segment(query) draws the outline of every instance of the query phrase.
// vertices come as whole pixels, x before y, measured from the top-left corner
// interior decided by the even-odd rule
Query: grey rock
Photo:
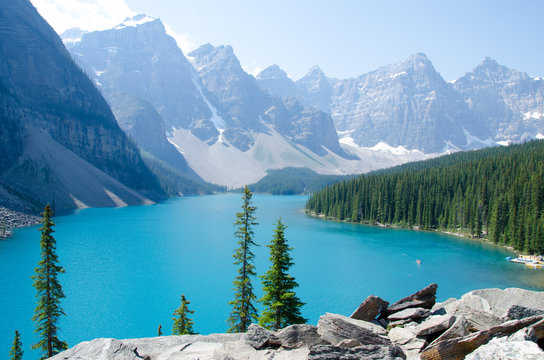
[[[79,359],[108,360],[140,360],[145,359],[145,355],[141,355],[139,354],[136,346],[126,344],[121,341],[113,339],[97,339],[90,342],[83,342],[70,349],[50,358],[50,360]]]
[[[307,324],[298,324],[294,325],[291,325],[275,333],[280,342],[282,347],[288,349],[293,349],[300,348],[305,346],[310,347],[317,345],[323,345],[328,343],[324,341],[318,333],[318,328],[315,326]]]
[[[479,331],[486,330],[499,325],[502,323],[502,320],[488,313],[480,311],[472,311],[474,312],[465,313],[464,315],[470,325],[470,331]]]
[[[394,303],[385,310],[385,315],[388,316],[393,313],[409,308],[422,308],[431,309],[434,305],[436,300],[436,296],[437,284],[432,284],[417,292]]]
[[[409,308],[394,313],[387,318],[391,321],[404,320],[417,320],[425,318],[429,316],[431,312],[427,309],[421,308]]]
[[[513,334],[518,331],[525,328],[536,324],[543,319],[542,315],[529,318],[509,321],[493,328],[475,333],[461,338],[456,338],[440,341],[432,344],[426,348],[421,354],[422,360],[441,359],[461,359],[481,346],[488,343],[492,338],[506,336]]]
[[[425,336],[445,331],[451,327],[454,323],[456,321],[456,317],[452,315],[439,315],[437,316],[432,316],[428,318],[423,322],[417,326],[416,326],[415,330],[417,336]]]
[[[264,328],[256,324],[251,324],[246,333],[244,334],[243,339],[247,344],[258,350],[266,348],[276,348],[280,347],[282,343],[278,338],[275,333]]]
[[[431,309],[431,310],[433,313],[439,311],[443,309],[445,312],[445,307],[450,304],[459,300],[455,298],[449,298],[445,301],[440,303],[435,303]]]
[[[522,329],[511,335],[507,337],[509,341],[531,341],[536,343],[538,340],[534,328],[530,327],[528,328]]]
[[[479,297],[487,302],[493,315],[500,318],[505,318],[507,315],[510,308],[515,305],[521,306],[532,309],[544,311],[544,292],[533,291],[517,288],[508,288],[504,290],[496,289],[485,289],[472,291],[468,294]],[[465,297],[463,296],[461,300]]]
[[[354,319],[341,315],[327,313],[321,316],[318,323],[318,333],[324,340],[332,344],[337,344],[345,339],[354,339],[365,345],[373,345],[377,344],[382,345],[388,345],[392,342],[385,336],[386,331],[381,327],[372,323]]]
[[[355,319],[367,321],[371,321],[378,317],[378,316],[389,304],[388,302],[376,296],[372,295],[366,298],[359,306],[350,317]]]
[[[470,325],[466,318],[462,315],[457,316],[455,321],[449,329],[447,330],[431,343],[431,345],[441,341],[456,338],[467,336],[471,332],[469,331]]]
[[[544,339],[544,319],[543,319],[534,324],[530,327],[534,332],[535,338],[536,336],[537,341],[540,341]]]
[[[363,345],[353,349],[343,347],[328,345],[322,345],[311,348],[308,356],[308,360],[357,360],[361,359],[370,360],[376,360],[380,359],[387,360],[403,360],[407,358],[401,348],[397,346]]]
[[[526,306],[513,305],[508,311],[506,317],[508,319],[513,320],[517,320],[532,316],[544,314],[544,310],[538,309],[533,309],[525,307]]]
[[[530,360],[544,360],[544,352],[539,348],[537,344],[531,341],[513,341],[504,337],[502,338],[495,338],[466,356],[465,360],[494,360],[498,359],[505,360],[515,360],[519,359]]]
[[[427,345],[427,341],[423,338],[417,337],[413,329],[400,327],[396,327],[389,331],[388,336],[394,344],[400,345],[405,352],[410,353],[418,352],[422,349]]]

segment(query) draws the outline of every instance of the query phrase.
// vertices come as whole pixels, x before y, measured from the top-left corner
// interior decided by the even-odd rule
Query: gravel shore
[[[38,215],[34,214],[30,214],[25,212],[13,210],[8,209],[0,206],[0,238],[2,238],[10,236],[10,230],[16,228],[30,226],[40,223],[41,219]]]

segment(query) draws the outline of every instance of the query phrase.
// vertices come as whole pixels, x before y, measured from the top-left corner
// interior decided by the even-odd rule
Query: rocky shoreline
[[[290,359],[331,360],[382,359],[389,360],[422,359],[426,360],[455,359],[489,360],[494,359],[544,359],[544,293],[515,288],[474,290],[464,295],[459,299],[449,299],[442,303],[436,303],[437,284],[433,284],[392,304],[376,296],[368,296],[351,316],[327,313],[321,316],[317,325],[292,325],[275,332],[253,324],[246,333],[232,334],[192,335],[120,340],[112,339],[97,339],[77,345],[51,358],[53,360],[126,360],[201,359],[241,360]]]
[[[40,223],[41,219],[38,215],[23,211],[9,209],[5,207],[0,206],[0,238],[5,238],[11,236],[11,230],[17,228],[31,226],[35,225]]]

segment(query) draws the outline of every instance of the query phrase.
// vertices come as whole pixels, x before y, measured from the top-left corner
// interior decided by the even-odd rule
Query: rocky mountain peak
[[[496,60],[489,57],[485,57],[481,64],[474,68],[473,72],[469,75],[484,79],[493,80],[503,79],[509,76],[514,70],[509,69],[505,66],[499,64]]]
[[[307,73],[303,78],[312,78],[316,79],[317,78],[321,79],[322,78],[326,78],[326,76],[324,72],[319,66],[315,65],[316,66],[311,67],[309,71]]]
[[[198,70],[202,69],[203,67],[236,69],[238,71],[243,71],[243,70],[237,58],[234,54],[232,47],[229,45],[226,46],[222,45],[215,47],[208,43],[196,49],[187,55],[192,58],[193,63]]]
[[[287,73],[278,66],[278,65],[275,64],[268,67],[259,73],[256,77],[257,80],[281,80],[286,79],[288,78]]]
[[[147,24],[148,27],[151,23],[154,26],[161,26],[164,30],[164,25],[160,19],[150,16],[146,14],[139,14],[132,17],[128,17],[120,24],[113,28],[117,30],[129,27],[138,27]]]

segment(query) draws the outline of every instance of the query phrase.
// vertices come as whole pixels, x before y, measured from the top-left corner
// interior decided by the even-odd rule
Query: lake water
[[[228,303],[233,297],[232,283],[236,270],[233,264],[232,252],[236,245],[233,222],[241,204],[241,194],[175,198],[157,205],[141,207],[87,209],[55,218],[57,249],[61,264],[67,271],[59,277],[67,297],[62,302],[66,315],[60,322],[61,338],[73,346],[80,342],[100,337],[128,338],[156,336],[159,323],[165,335],[171,334],[172,314],[179,305],[182,292],[191,302],[195,330],[203,334],[226,331],[230,309]],[[306,304],[301,311],[311,324],[316,324],[320,315],[329,312],[349,315],[369,295],[373,294],[393,302],[434,282],[438,283],[438,301],[459,296],[473,289],[495,287],[520,287],[536,290],[544,290],[544,272],[532,270],[503,260],[514,253],[498,247],[442,234],[383,228],[326,221],[306,216],[302,209],[307,197],[254,195],[259,224],[256,228],[255,241],[262,246],[255,248],[257,273],[263,274],[268,268],[268,243],[272,237],[274,225],[280,215],[287,226],[286,237],[294,249],[292,253],[295,263],[292,273],[300,284],[297,294]],[[37,227],[17,230],[14,237],[0,242],[0,358],[6,358],[12,344],[15,328],[21,332],[26,359],[37,359],[39,354],[29,348],[36,339],[31,319],[35,305],[35,292],[30,279],[39,260],[39,232]],[[254,279],[254,285],[261,296],[260,279]]]

